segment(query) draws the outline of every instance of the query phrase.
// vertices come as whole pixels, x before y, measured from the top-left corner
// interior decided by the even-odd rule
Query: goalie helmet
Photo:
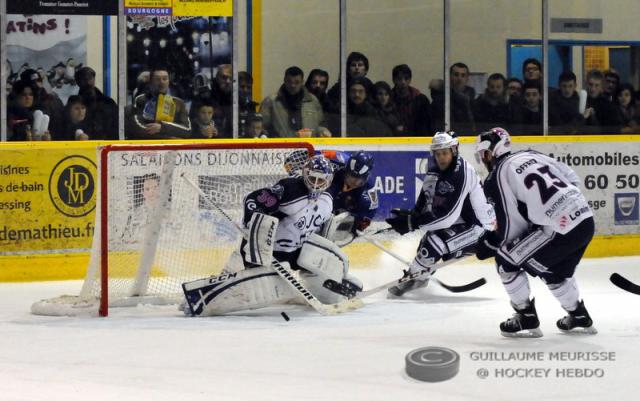
[[[458,150],[459,140],[455,137],[455,133],[451,131],[446,132],[436,132],[432,139],[430,150],[433,154],[436,150],[447,149],[452,149],[453,155],[457,154]]]
[[[321,155],[317,155],[307,161],[302,170],[302,174],[305,184],[312,194],[318,194],[328,189],[331,184],[333,177],[333,170],[328,159]]]
[[[294,177],[299,177],[302,173],[302,169],[309,158],[309,152],[305,149],[299,149],[292,152],[285,158],[284,167],[289,176]]]

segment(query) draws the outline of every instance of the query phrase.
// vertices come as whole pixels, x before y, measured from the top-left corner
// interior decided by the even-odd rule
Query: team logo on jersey
[[[446,181],[439,181],[437,185],[437,190],[438,194],[444,195],[448,193],[451,193],[455,191],[455,187],[453,185]]]
[[[616,193],[614,196],[614,219],[615,225],[637,225],[640,221],[639,193]]]
[[[65,158],[58,162],[50,174],[48,187],[50,199],[58,211],[67,216],[72,217],[81,217],[86,215],[95,209],[96,203],[96,196],[95,198],[96,187],[95,178],[97,171],[95,163],[86,157],[78,155],[73,155]]]
[[[570,220],[566,217],[568,216],[562,215],[559,220],[559,224],[560,228],[564,229],[567,225],[569,221]]]

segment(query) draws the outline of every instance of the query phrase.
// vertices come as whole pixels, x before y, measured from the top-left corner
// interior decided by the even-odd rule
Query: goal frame
[[[99,316],[104,317],[108,316],[109,302],[109,229],[109,196],[107,196],[109,188],[109,180],[108,157],[110,153],[121,151],[164,151],[181,150],[232,149],[274,149],[307,148],[311,157],[316,151],[311,143],[299,141],[285,142],[271,141],[267,142],[239,141],[237,142],[178,144],[137,144],[127,145],[123,144],[107,145],[99,149],[100,177],[100,218],[100,300],[98,310]]]

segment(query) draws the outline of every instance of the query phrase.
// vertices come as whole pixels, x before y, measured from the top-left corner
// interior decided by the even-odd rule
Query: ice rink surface
[[[600,333],[594,336],[563,335],[555,328],[555,321],[565,313],[539,280],[531,280],[544,337],[537,339],[509,339],[499,336],[498,323],[511,315],[508,299],[491,264],[475,262],[453,265],[436,273],[446,283],[463,284],[483,276],[489,284],[470,292],[454,295],[433,284],[403,300],[390,300],[382,293],[367,300],[365,308],[338,316],[324,317],[304,308],[293,306],[256,311],[242,315],[210,318],[187,318],[173,307],[112,308],[108,318],[67,318],[35,316],[28,312],[32,301],[64,294],[78,294],[81,282],[0,284],[0,401],[188,400],[289,401],[316,400],[347,401],[396,400],[582,400],[637,400],[640,377],[640,296],[624,292],[608,282],[609,275],[617,271],[635,282],[640,282],[640,257],[584,259],[577,272],[581,293]],[[405,354],[424,346],[442,346],[458,352],[461,358],[460,373],[450,380],[438,383],[418,382],[404,374]],[[398,263],[385,257],[377,261],[378,269],[353,269],[369,288],[399,276]],[[570,359],[593,352],[608,353],[610,361],[549,360],[555,355]],[[503,360],[536,352],[543,359],[532,361]],[[279,313],[284,309],[292,319],[286,323]],[[593,374],[601,377],[567,377]]]

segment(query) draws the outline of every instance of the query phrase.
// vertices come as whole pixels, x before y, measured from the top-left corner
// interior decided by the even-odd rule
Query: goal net
[[[241,222],[243,211],[243,199],[251,191],[272,185],[287,174],[283,166],[286,156],[295,150],[306,149],[312,156],[314,148],[308,143],[247,142],[170,145],[115,145],[99,148],[99,186],[96,214],[96,227],[89,266],[80,294],[76,296],[65,296],[37,302],[31,307],[34,314],[55,315],[74,315],[85,314],[106,316],[110,307],[144,304],[174,304],[182,301],[181,283],[219,273],[228,258],[239,242],[240,235],[232,224],[203,199],[198,191],[190,185],[187,179],[194,183],[216,204],[237,222]]]

